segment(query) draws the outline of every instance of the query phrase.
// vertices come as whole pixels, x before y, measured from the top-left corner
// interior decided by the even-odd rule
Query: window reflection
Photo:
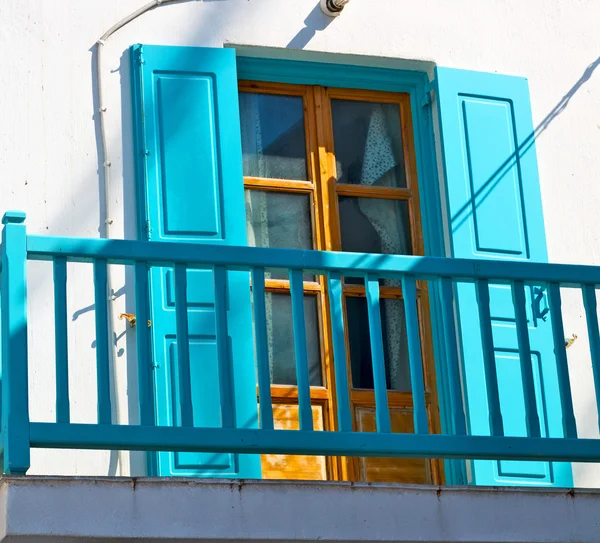
[[[244,176],[296,180],[307,180],[307,168],[303,101],[301,97],[240,92],[239,97],[243,161]]]

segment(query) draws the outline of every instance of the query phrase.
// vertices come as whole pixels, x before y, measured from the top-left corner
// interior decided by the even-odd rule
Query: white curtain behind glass
[[[398,153],[402,150],[402,142],[396,137],[397,131],[388,129],[388,122],[398,122],[397,119],[386,119],[382,106],[377,104],[373,108],[367,133],[362,169],[362,185],[393,186],[393,183],[386,182],[386,176],[394,176]],[[405,241],[410,239],[409,225],[405,223],[402,216],[398,214],[396,206],[382,206],[377,199],[361,198],[358,204],[361,210],[369,220],[380,237],[382,252],[386,254],[408,254],[410,250]],[[382,306],[387,325],[387,342],[389,357],[390,389],[403,390],[407,388],[406,373],[401,369],[406,366],[403,336],[405,332],[404,316],[400,304],[388,303]],[[393,285],[393,281],[387,281],[386,285]]]
[[[240,98],[242,147],[243,151],[243,171],[255,173],[257,177],[269,177],[268,170],[268,158],[264,154],[263,142],[260,119],[259,96],[255,94],[241,93]],[[247,228],[248,242],[250,246],[269,247],[268,215],[266,196],[262,191],[247,191],[246,199],[247,216],[253,216],[254,228]],[[266,306],[266,319],[269,354],[269,365],[270,375],[273,375],[273,313],[271,297],[266,296],[265,302]]]

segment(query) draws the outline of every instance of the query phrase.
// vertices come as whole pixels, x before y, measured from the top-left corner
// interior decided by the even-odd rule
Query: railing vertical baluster
[[[139,416],[141,426],[154,426],[154,413],[152,363],[152,357],[150,347],[150,334],[148,325],[150,308],[148,285],[148,267],[146,262],[135,262],[135,302],[137,319],[136,339],[138,374]]]
[[[232,428],[234,424],[234,414],[232,409],[233,403],[231,396],[232,385],[232,376],[230,371],[229,356],[229,347],[226,298],[227,294],[227,272],[225,266],[215,266],[213,271],[214,277],[216,334],[217,352],[219,383],[221,418],[221,423],[224,428]]]
[[[483,359],[489,415],[490,428],[492,436],[501,436],[504,434],[502,417],[499,398],[499,391],[495,359],[491,321],[490,306],[489,284],[487,279],[478,279],[475,284],[476,289],[481,338],[482,342]]]
[[[56,420],[60,423],[70,423],[69,379],[68,365],[67,304],[67,263],[65,258],[61,257],[55,257],[53,264],[54,298],[55,340],[56,397]]]
[[[110,341],[108,325],[108,296],[107,283],[108,269],[107,261],[103,259],[96,259],[94,263],[95,320],[96,342],[97,386],[97,391],[98,395],[97,400],[98,424],[111,424],[112,420],[111,410],[109,357]]]
[[[300,429],[309,431],[313,431],[313,425],[310,395],[310,384],[308,368],[308,358],[306,342],[306,335],[304,311],[304,301],[303,278],[302,270],[292,269],[289,273],[293,323],[294,343],[298,392],[299,409]]]
[[[402,276],[402,293],[404,301],[409,358],[411,385],[413,401],[414,431],[418,434],[428,434],[428,419],[426,406],[421,344],[417,306],[416,285],[414,276]]]
[[[568,366],[566,352],[564,331],[562,317],[560,287],[558,283],[549,283],[548,288],[548,300],[551,320],[557,371],[559,394],[563,418],[563,429],[565,437],[570,438],[577,438],[577,433],[572,398]]]
[[[264,268],[253,268],[251,273],[252,279],[252,288],[256,352],[257,364],[257,376],[259,393],[260,425],[261,429],[270,430],[274,428],[272,402],[270,384],[268,339],[266,321],[265,287]]]
[[[599,417],[599,427],[600,425],[600,338],[597,309],[597,302],[595,289],[595,285],[586,284],[582,286],[583,299],[586,315],[592,365],[593,378],[594,382],[597,410]]]
[[[2,294],[1,299],[2,319],[2,421],[4,448],[4,473],[25,475],[30,466],[30,452],[28,388],[27,302],[26,260],[27,256],[26,241],[25,214],[18,212],[8,212],[3,216],[2,251]]]
[[[352,418],[349,394],[349,387],[347,369],[347,358],[344,329],[344,319],[342,301],[342,280],[340,274],[332,271],[328,276],[328,285],[330,312],[331,319],[333,352],[334,358],[333,363],[335,379],[339,431],[344,432],[352,432]]]
[[[512,288],[513,302],[515,311],[516,325],[521,371],[522,384],[524,394],[526,429],[527,427],[527,435],[531,437],[541,437],[538,413],[536,400],[530,344],[526,312],[525,285],[523,281],[518,280],[512,283]]]
[[[380,291],[378,278],[373,276],[366,276],[366,295],[372,359],[377,428],[378,432],[387,433],[391,432],[391,426],[388,402],[383,343],[383,338],[381,322],[380,303]]]
[[[466,435],[466,420],[463,400],[458,353],[457,333],[455,321],[453,298],[453,280],[449,277],[441,277],[441,302],[443,321],[444,343],[446,354],[449,394],[455,435]]]
[[[189,427],[193,426],[193,413],[191,389],[190,359],[188,317],[187,296],[187,268],[185,264],[176,264],[174,269],[175,291],[175,306],[177,339],[178,373],[179,407],[181,415],[181,426],[185,427]]]

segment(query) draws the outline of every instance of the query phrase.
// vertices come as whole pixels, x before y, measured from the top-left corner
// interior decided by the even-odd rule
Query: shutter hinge
[[[136,51],[136,54],[135,61],[138,65],[142,65],[145,64],[145,61],[143,57],[143,50],[142,46],[139,46]]]
[[[431,92],[434,90],[435,86],[435,80],[433,80],[429,82],[424,86],[424,96],[421,102],[421,107],[425,107],[430,104],[431,104]]]
[[[145,227],[146,234],[146,238],[149,242],[151,239],[152,229],[151,225],[150,220],[146,220]]]

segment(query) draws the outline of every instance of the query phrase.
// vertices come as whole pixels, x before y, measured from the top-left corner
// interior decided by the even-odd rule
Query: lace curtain
[[[360,181],[362,185],[373,186],[397,186],[398,165],[403,167],[401,133],[397,128],[399,118],[388,115],[381,104],[374,104],[371,111],[365,142]],[[410,380],[407,361],[407,342],[403,306],[399,303],[381,303],[384,331],[384,340],[386,344],[388,387],[393,390],[410,390]],[[370,198],[357,198],[357,205],[377,233],[381,244],[381,252],[385,254],[410,254],[410,225],[398,211],[398,207],[391,205],[383,205],[381,200]],[[337,166],[338,179],[343,176],[342,166],[338,161]],[[399,282],[386,279],[385,284],[391,286],[399,286]]]

